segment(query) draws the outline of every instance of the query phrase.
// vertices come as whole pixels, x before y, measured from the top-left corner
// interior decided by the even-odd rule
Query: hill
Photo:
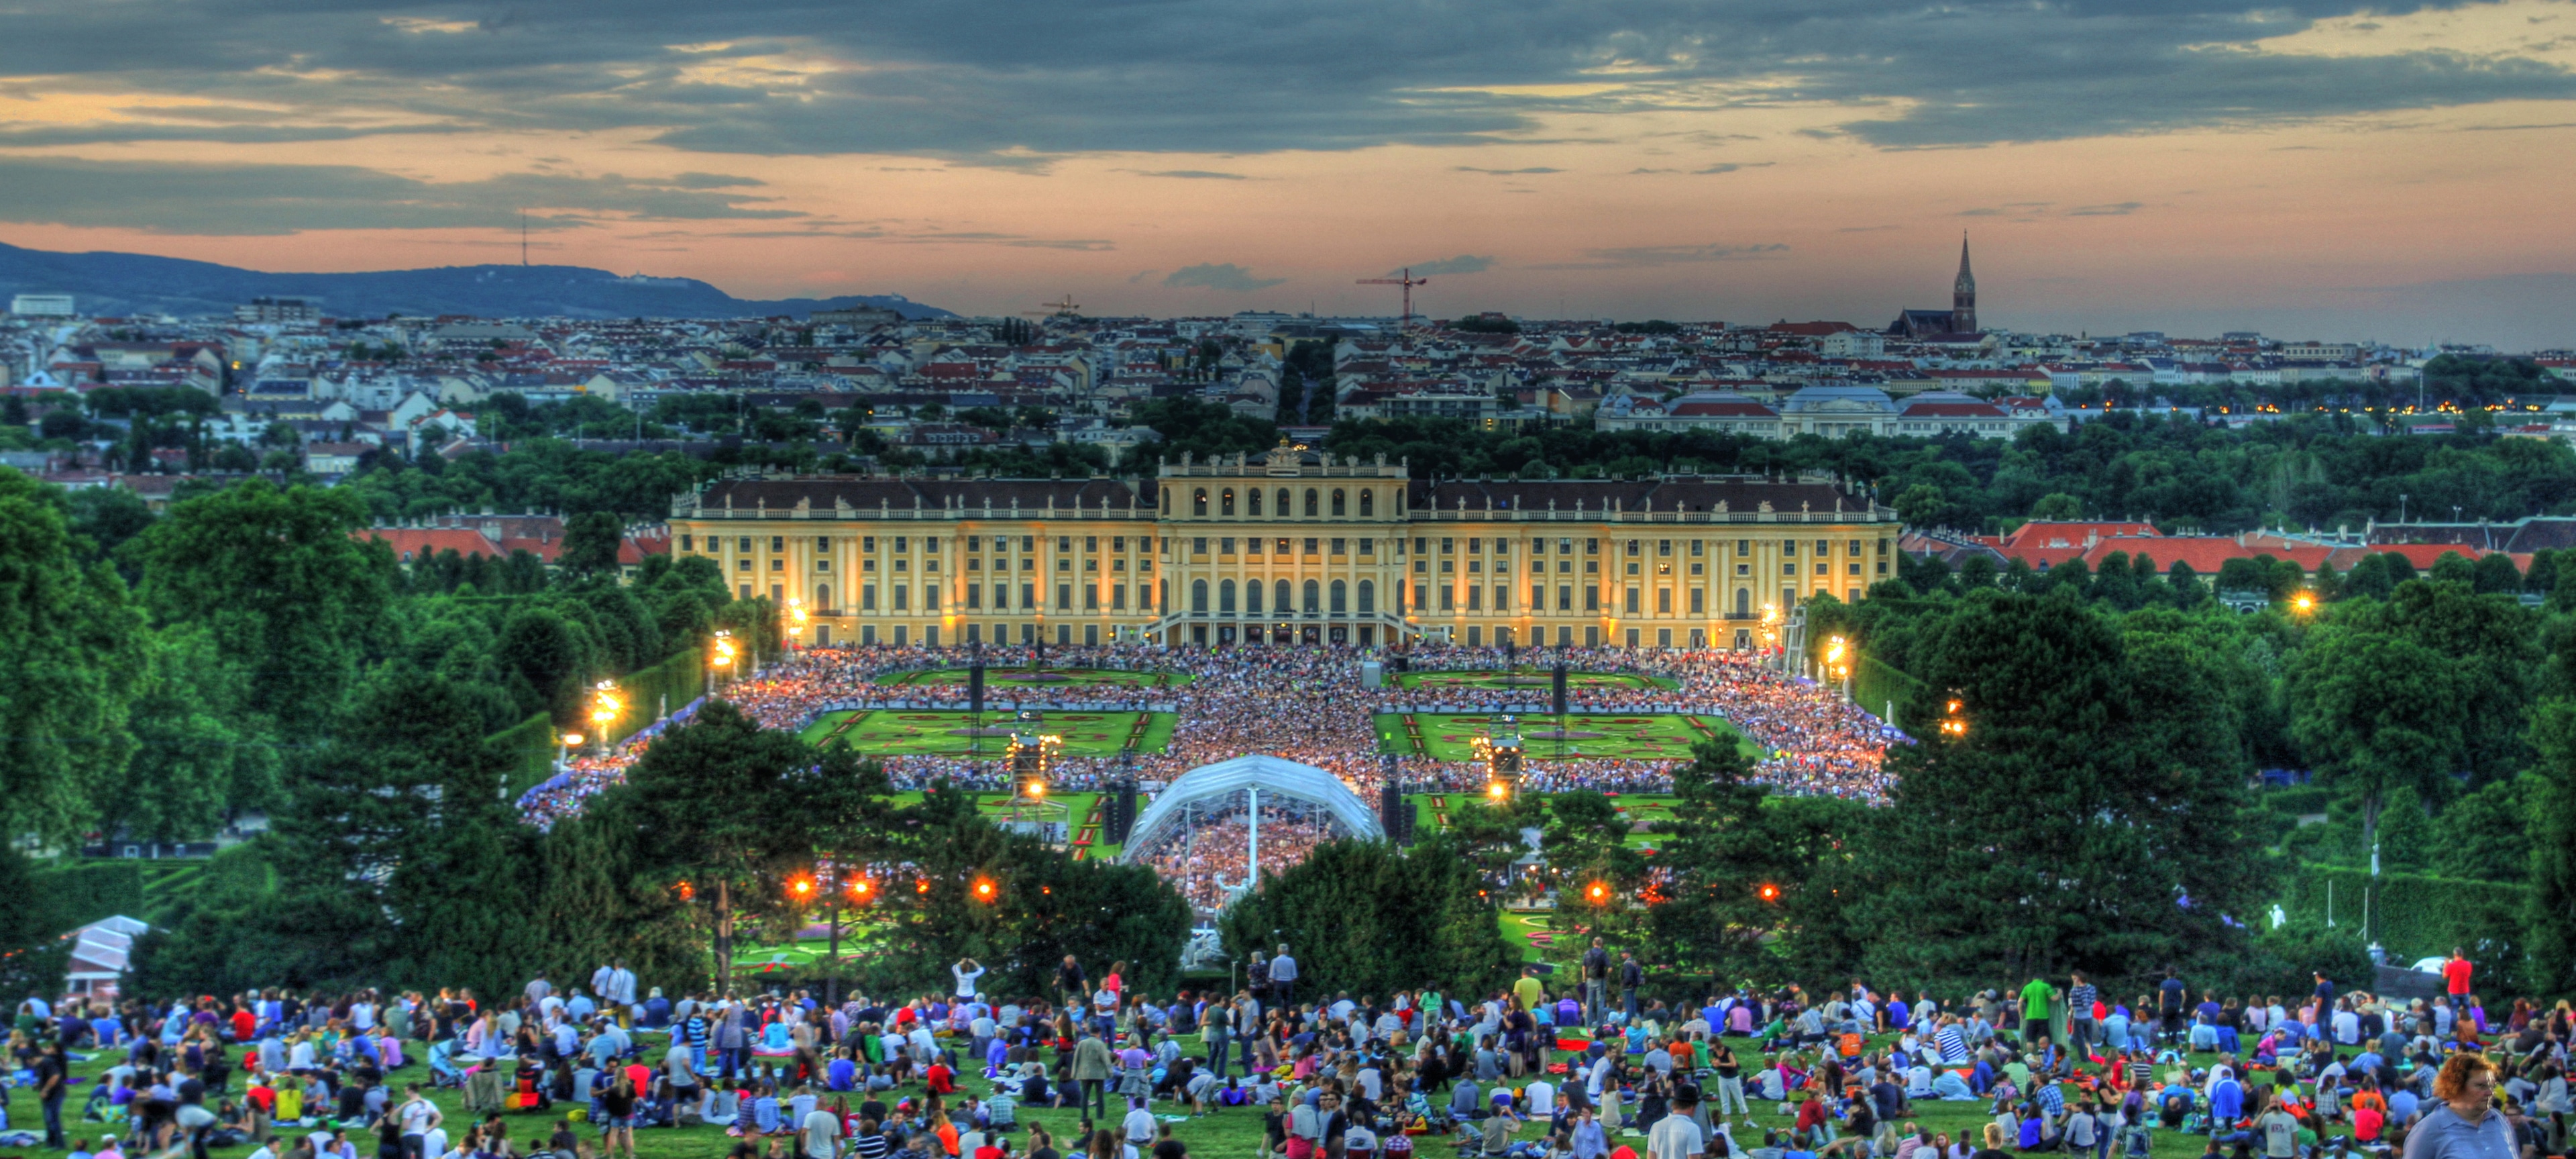
[[[351,273],[275,273],[152,255],[109,252],[74,253],[36,250],[0,244],[0,296],[22,293],[72,293],[84,315],[226,315],[256,296],[294,296],[315,299],[326,315],[340,317],[459,314],[489,317],[680,317],[711,318],[809,314],[815,310],[864,305],[894,310],[908,318],[947,317],[951,313],[895,295],[857,295],[818,299],[743,300],[699,279],[626,276],[584,267],[489,265]]]

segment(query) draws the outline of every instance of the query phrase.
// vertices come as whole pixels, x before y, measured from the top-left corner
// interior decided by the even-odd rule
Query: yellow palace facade
[[[1895,572],[1896,514],[1828,481],[1685,476],[1635,480],[1413,480],[1405,466],[1282,448],[1267,454],[1162,464],[1153,480],[771,476],[722,479],[676,502],[669,523],[675,553],[710,557],[744,599],[764,596],[805,613],[805,644],[1097,644],[1125,639],[1202,646],[1331,643],[1370,646],[1424,638],[1471,644],[1753,648],[1765,607],[1786,607],[1827,591],[1848,601]]]

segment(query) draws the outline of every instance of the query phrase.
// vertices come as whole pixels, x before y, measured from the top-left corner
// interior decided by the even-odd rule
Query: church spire
[[[1963,231],[1959,269],[1954,285],[1953,305],[1950,328],[1952,332],[1972,334],[1979,332],[1976,314],[1976,287],[1970,264],[1970,255],[1967,234]]]

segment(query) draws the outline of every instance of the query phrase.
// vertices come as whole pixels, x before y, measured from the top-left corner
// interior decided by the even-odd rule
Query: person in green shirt
[[[1535,1010],[1544,998],[1544,988],[1530,968],[1524,966],[1521,977],[1513,984],[1513,992],[1519,998],[1524,1009]]]
[[[2044,978],[2034,977],[2021,991],[2020,1027],[2025,1045],[2036,1046],[2051,1040],[2051,1007],[2054,991]]]

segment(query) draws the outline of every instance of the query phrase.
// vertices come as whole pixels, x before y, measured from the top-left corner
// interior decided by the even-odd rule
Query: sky
[[[969,314],[1017,314],[1069,295],[1088,314],[1207,315],[1253,308],[1392,315],[1399,289],[1358,282],[1411,268],[1422,313],[1883,324],[1902,307],[1945,307],[1962,235],[1973,239],[1981,321],[2022,331],[2261,330],[2279,337],[2576,347],[2576,0],[2358,6],[2350,0],[1892,0],[1108,0],[355,2],[332,0],[18,0],[0,8],[0,242],[45,249],[141,251],[271,270],[367,270],[519,260],[523,214],[533,261],[704,279],[745,298],[893,292]]]

